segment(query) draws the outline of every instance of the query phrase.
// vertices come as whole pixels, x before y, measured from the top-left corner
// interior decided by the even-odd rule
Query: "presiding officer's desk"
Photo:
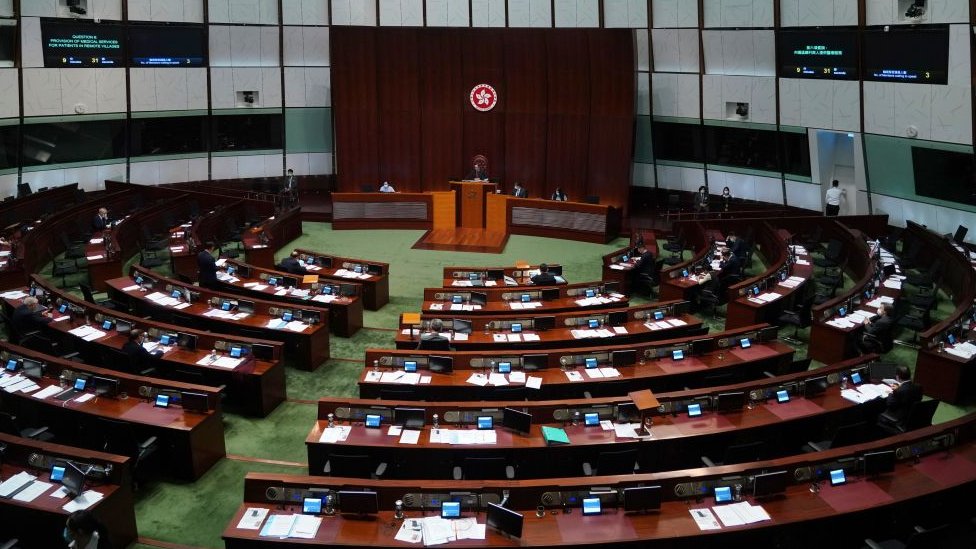
[[[628,309],[611,311],[619,314],[612,317],[608,314],[584,315],[577,313],[563,313],[548,318],[554,325],[545,329],[539,316],[514,317],[484,316],[471,317],[470,333],[462,333],[452,330],[454,319],[445,319],[443,336],[449,339],[451,348],[461,350],[530,349],[566,348],[576,346],[591,346],[596,340],[612,344],[633,343],[675,338],[704,330],[701,319],[686,312],[689,308],[686,302],[664,302]],[[402,321],[395,340],[397,349],[417,349],[424,335],[417,325],[405,325]],[[660,320],[654,320],[653,313],[660,311],[663,315]]]
[[[537,313],[551,313],[574,311],[585,309],[605,309],[626,306],[629,301],[625,295],[618,293],[618,284],[614,282],[591,282],[523,289],[517,288],[512,289],[495,287],[462,289],[450,288],[425,288],[422,312],[437,314],[444,311],[459,311],[470,314],[499,314],[527,310]]]
[[[630,391],[649,388],[655,391],[672,391],[687,387],[700,387],[762,377],[766,371],[782,373],[792,362],[794,349],[776,340],[776,327],[758,325],[697,337],[638,344],[567,349],[489,352],[467,351],[422,351],[366,349],[366,366],[359,380],[360,397],[412,400],[508,400],[524,398],[535,400],[583,397],[587,393],[596,396],[622,395]],[[412,377],[403,371],[405,361],[416,361],[418,370]],[[435,373],[438,361],[449,364],[453,372]],[[494,371],[505,362],[510,363],[514,375]],[[739,342],[745,337],[754,343],[744,350]],[[536,377],[541,381],[538,389],[526,387]],[[678,361],[674,359],[674,350],[681,350],[686,356]],[[587,359],[596,359],[596,368],[586,368]]]
[[[299,253],[299,259],[304,263],[308,264],[308,259],[312,258],[312,265],[305,265],[308,269],[321,278],[345,282],[352,281],[362,285],[363,289],[362,296],[365,308],[369,310],[379,310],[389,302],[389,286],[390,264],[369,260],[336,256],[305,249],[296,248],[294,251]],[[361,272],[356,274],[357,265]]]
[[[162,276],[150,270],[134,265],[131,269],[132,275],[108,281],[110,298],[118,302],[127,304],[130,310],[167,322],[251,338],[284,342],[285,356],[291,358],[299,369],[314,370],[329,358],[328,311],[318,307],[304,306],[299,309],[286,304],[263,300],[247,300],[253,312],[239,311],[240,302],[245,301],[241,296],[192,286]],[[174,290],[189,291],[194,300],[188,302],[181,298],[174,305],[161,304]],[[285,327],[281,316],[287,311],[292,313],[295,322],[308,321],[304,326]],[[145,281],[140,289],[137,277]],[[159,299],[150,299],[149,295]],[[225,303],[229,310],[224,310]]]
[[[486,502],[497,502],[508,493],[507,507],[525,516],[521,539],[511,539],[488,527],[486,539],[450,542],[454,545],[485,547],[549,547],[614,546],[688,549],[719,544],[724,547],[848,547],[866,538],[892,538],[892,524],[902,523],[906,532],[912,524],[940,524],[971,519],[971,494],[976,481],[976,417],[970,415],[954,421],[863,444],[771,460],[712,468],[699,468],[646,474],[507,481],[379,480],[251,473],[245,478],[243,502],[222,533],[227,549],[305,547],[311,544],[338,547],[403,547],[405,543],[393,540],[403,521],[393,517],[394,501],[404,501],[405,519],[439,515],[440,501],[455,496],[468,502],[463,513],[485,523]],[[313,540],[260,537],[258,529],[247,530],[236,527],[250,508],[266,509],[272,514],[300,513],[302,498],[344,489],[376,491],[380,515],[368,517],[341,515],[325,516]],[[712,488],[741,484],[743,500],[763,508],[772,520],[702,532],[689,511],[713,507]],[[624,487],[661,486],[662,508],[648,512],[625,512],[620,502]],[[752,494],[756,474],[786,470],[787,484],[784,494],[759,499]],[[894,472],[866,477],[864,454],[894,449],[896,458]],[[837,487],[818,481],[819,490],[810,490],[812,473],[844,468],[849,483]],[[596,488],[604,507],[602,516],[581,516],[578,501]]]
[[[531,280],[532,276],[540,273],[540,265],[525,265],[523,266],[495,267],[487,267],[447,266],[443,268],[443,288],[460,287],[531,287],[535,286]],[[554,285],[566,283],[561,264],[548,264],[549,272],[555,276],[560,277]]]
[[[337,193],[333,192],[331,196],[333,208],[332,218],[333,230],[349,229],[431,229],[433,221],[433,193]]]
[[[0,516],[2,520],[2,538],[7,539],[18,538],[20,547],[52,548],[64,546],[63,531],[69,512],[63,508],[70,500],[66,497],[57,498],[51,496],[61,485],[50,479],[51,467],[56,463],[63,466],[64,461],[70,461],[87,470],[88,466],[97,466],[99,473],[86,483],[86,487],[105,496],[88,509],[105,526],[112,546],[125,547],[136,541],[137,533],[130,468],[130,458],[58,444],[43,442],[0,433],[0,447],[4,448],[0,462],[0,480],[4,481],[17,474],[24,472],[36,477],[38,482],[53,484],[31,502],[25,502],[10,498],[0,498]]]
[[[916,363],[915,378],[925,389],[926,394],[951,403],[957,403],[974,394],[976,357],[965,358],[953,353],[953,346],[948,341],[948,334],[953,334],[957,340],[962,339],[962,324],[968,319],[972,322],[974,305],[976,305],[976,268],[964,248],[956,246],[947,239],[909,220],[904,236],[906,250],[916,239],[920,244],[917,260],[920,265],[933,268],[937,260],[942,262],[943,274],[936,284],[952,298],[955,308],[951,314],[919,335],[921,344]]]
[[[492,431],[477,430],[474,419],[487,403],[435,403],[427,410],[422,403],[412,403],[424,413],[425,423],[417,443],[401,443],[399,437],[387,433],[398,412],[380,408],[388,403],[380,400],[370,412],[384,417],[379,428],[367,428],[361,419],[353,419],[346,425],[338,422],[330,432],[328,420],[319,418],[306,439],[310,474],[323,474],[330,455],[365,455],[376,461],[390,464],[384,476],[391,478],[450,478],[454,467],[463,465],[467,457],[500,457],[516,468],[515,479],[565,477],[582,474],[584,462],[596,463],[600,452],[636,450],[640,472],[648,472],[697,467],[703,455],[720,462],[727,446],[749,442],[762,442],[761,456],[776,457],[798,453],[809,440],[821,440],[832,426],[873,420],[886,407],[883,397],[856,403],[840,396],[839,375],[865,363],[860,359],[826,371],[826,379],[819,372],[805,372],[781,378],[740,383],[656,396],[663,406],[653,413],[652,437],[617,436],[614,429],[604,430],[599,424],[590,426],[571,420],[576,410],[594,411],[586,406],[587,399],[568,401],[568,410],[554,410],[552,402],[543,403],[527,435],[502,426],[502,414],[497,414]],[[547,445],[542,426],[563,428],[570,442]],[[531,410],[539,404],[503,400],[497,406]],[[823,393],[805,398],[806,380],[826,387]],[[617,420],[621,407],[604,407],[602,419]],[[453,437],[446,429],[462,429],[471,437],[450,443]],[[690,417],[685,413],[689,404],[701,404],[702,416]],[[781,388],[792,395],[788,403],[778,403],[774,393]],[[325,441],[336,427],[349,431],[338,440]],[[724,398],[738,393],[739,402],[723,410]],[[640,422],[640,413],[628,411],[623,422]],[[469,418],[465,425],[451,425],[447,419]],[[435,427],[432,422],[437,409],[444,420]],[[748,394],[754,394],[753,405],[745,406]]]
[[[31,424],[47,425],[59,441],[82,447],[100,447],[106,429],[119,429],[115,424],[108,426],[102,420],[128,424],[140,441],[152,435],[159,439],[164,470],[174,477],[186,480],[197,480],[225,455],[224,431],[219,388],[175,382],[127,374],[70,361],[6,343],[0,343],[0,353],[6,366],[8,360],[29,360],[41,363],[42,377],[30,377],[39,389],[26,393],[19,391],[5,394],[3,409],[23,418],[32,418]],[[208,411],[187,411],[175,403],[164,409],[153,404],[157,394],[170,394],[175,402],[183,392],[206,395]],[[69,387],[79,378],[89,379],[84,392],[79,392],[67,401],[52,397],[40,398],[35,396],[49,387],[61,388],[63,383]],[[115,396],[96,395],[91,376],[117,381],[119,393]],[[13,375],[25,375],[20,370]]]
[[[194,329],[187,326],[164,323],[116,311],[87,302],[76,296],[61,290],[39,275],[32,275],[34,287],[45,294],[37,296],[46,302],[50,296],[50,313],[55,320],[47,324],[44,332],[67,348],[77,350],[87,362],[116,370],[133,369],[130,358],[120,351],[129,336],[118,331],[122,322],[134,329],[146,330],[149,341],[156,342],[165,334],[194,340],[192,345],[185,343],[171,346],[163,355],[150,361],[157,367],[155,375],[165,378],[226,387],[229,404],[249,415],[266,416],[286,398],[283,353],[283,344],[277,341],[259,340]],[[19,305],[29,288],[3,293],[4,306],[8,314]],[[235,345],[252,349],[252,359],[234,360],[229,357],[229,348]],[[85,337],[78,331],[86,326],[96,327],[107,334],[101,337]],[[102,330],[105,320],[113,322],[111,328]],[[60,304],[66,307],[66,313],[59,313]]]
[[[302,307],[311,306],[328,309],[330,329],[339,337],[352,337],[363,325],[363,285],[357,282],[343,281],[341,283],[330,280],[318,280],[318,273],[296,274],[260,267],[231,259],[218,259],[218,283],[223,291],[271,302],[280,302]],[[329,294],[323,294],[323,286],[329,286]],[[317,279],[315,282],[305,282],[305,277]],[[228,273],[229,267],[233,267],[233,274]],[[275,285],[269,284],[271,279],[275,280]]]

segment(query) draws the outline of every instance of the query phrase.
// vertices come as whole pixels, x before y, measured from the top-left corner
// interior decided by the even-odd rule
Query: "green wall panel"
[[[650,116],[644,115],[638,115],[635,119],[635,133],[634,162],[639,163],[650,164],[654,164],[651,130],[651,120]]]
[[[285,113],[285,153],[329,153],[333,152],[333,132],[330,108],[286,108]]]

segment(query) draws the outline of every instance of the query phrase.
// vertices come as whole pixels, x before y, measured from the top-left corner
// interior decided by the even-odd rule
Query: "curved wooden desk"
[[[353,281],[363,286],[362,297],[367,310],[379,310],[389,302],[389,280],[390,268],[389,264],[371,260],[343,257],[320,253],[312,250],[295,248],[300,255],[299,260],[306,261],[310,256],[319,270],[315,271],[320,277],[345,282]],[[357,264],[367,277],[359,276],[353,278]],[[338,274],[341,270],[346,272]]]

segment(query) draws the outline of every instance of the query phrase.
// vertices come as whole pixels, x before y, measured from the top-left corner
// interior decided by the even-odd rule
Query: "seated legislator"
[[[217,274],[216,261],[213,255],[216,246],[213,241],[208,241],[205,245],[203,250],[200,251],[197,256],[198,272],[198,278],[200,286],[208,288],[216,288],[217,284]]]
[[[650,285],[656,283],[658,275],[654,254],[650,250],[643,246],[638,249],[640,256],[631,274],[632,278],[632,284],[639,285],[642,280],[646,280]]]
[[[23,334],[41,329],[53,320],[49,317],[44,315],[45,308],[39,303],[36,297],[28,296],[23,301],[14,311],[11,320],[13,329],[19,334]]]
[[[387,181],[384,181],[380,187],[378,192],[387,193],[395,193],[396,191],[394,187]]]
[[[568,201],[568,196],[562,191],[561,187],[557,187],[551,197],[552,200],[559,201]]]
[[[480,163],[476,162],[473,165],[471,170],[468,175],[468,180],[481,181],[487,181],[489,177],[485,166]]]
[[[895,319],[893,313],[893,305],[889,303],[882,303],[877,310],[877,315],[863,321],[864,330],[857,344],[858,349],[863,353],[877,353],[882,354],[890,350],[893,346],[893,336],[892,331],[895,324]]]
[[[531,282],[536,285],[552,285],[557,284],[557,278],[549,272],[549,268],[547,264],[544,263],[540,265],[540,272],[532,277],[531,278]]]
[[[908,367],[900,364],[895,371],[895,381],[893,390],[886,400],[886,408],[879,418],[879,422],[883,425],[888,424],[894,427],[901,425],[907,417],[911,406],[922,399],[923,389],[911,379],[911,373]]]
[[[450,350],[450,340],[441,334],[444,328],[442,319],[433,319],[430,323],[429,327],[430,331],[422,334],[417,349],[420,350],[440,350],[445,351]]]
[[[520,182],[515,182],[514,187],[512,191],[512,196],[519,198],[527,198],[528,194],[526,189],[522,186]]]
[[[163,352],[160,349],[151,353],[143,346],[146,340],[146,332],[138,329],[134,329],[129,332],[128,339],[123,345],[122,352],[128,357],[130,362],[126,365],[126,369],[131,373],[139,374],[149,366],[149,363],[152,358],[162,356]]]
[[[110,222],[107,209],[103,207],[99,209],[97,213],[94,217],[92,221],[92,229],[97,232],[103,231],[110,226]]]
[[[742,259],[744,259],[748,253],[749,248],[748,244],[737,236],[734,232],[730,231],[726,236],[726,241],[727,247],[731,250],[732,254]]]
[[[290,255],[282,260],[277,267],[279,270],[294,274],[305,274],[307,271],[299,259],[300,254],[296,251],[292,251]]]

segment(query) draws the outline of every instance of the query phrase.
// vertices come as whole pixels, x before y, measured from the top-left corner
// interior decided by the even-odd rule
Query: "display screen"
[[[585,366],[585,368],[590,369],[597,368],[598,364],[597,358],[593,357],[587,357],[584,362]]]
[[[404,364],[404,371],[407,372],[416,372],[417,370],[417,362],[415,361],[405,361]]]
[[[52,467],[50,475],[50,480],[53,482],[60,482],[63,478],[65,471],[65,467],[56,465]]]
[[[199,67],[207,65],[205,32],[204,25],[134,25],[129,28],[129,56],[131,66],[168,67]]]
[[[751,341],[747,338],[743,338],[740,340],[740,344],[741,348],[745,349],[751,347]]]
[[[16,371],[18,364],[17,360],[13,359],[9,359],[6,364],[6,370],[11,371]]]
[[[860,373],[856,372],[853,372],[850,377],[852,384],[857,385],[861,383],[862,379]]]
[[[857,33],[856,29],[796,29],[794,30],[780,30],[776,35],[779,64],[779,76],[785,78],[858,79],[858,60]]]
[[[787,403],[790,399],[788,391],[784,390],[779,390],[776,394],[777,402],[782,403]]]
[[[949,30],[947,26],[899,27],[874,28],[865,30],[863,34],[863,80],[884,81],[908,83],[946,84],[948,76]]]
[[[684,351],[679,349],[677,350],[673,350],[672,353],[672,359],[676,361],[678,360],[682,360],[684,357],[683,352]]]
[[[372,428],[379,428],[381,421],[381,416],[377,414],[367,414],[365,417],[365,426]]]
[[[965,204],[976,204],[976,168],[974,168],[974,157],[973,153],[912,146],[912,161],[916,195]]]
[[[68,22],[42,19],[41,26],[44,67],[99,67],[124,66],[125,60],[123,27],[116,25],[87,23],[72,21]]]
[[[167,395],[161,394],[157,396],[155,402],[155,406],[165,408],[169,406],[169,396]]]
[[[732,501],[731,487],[727,486],[717,487],[714,490],[715,503],[727,503]]]
[[[511,371],[512,366],[511,362],[499,362],[498,367],[498,372],[501,373],[510,373]]]
[[[596,291],[592,289],[589,289],[585,290],[585,297],[588,298],[592,298],[596,296]]]
[[[531,295],[529,294],[522,294],[521,297],[521,302],[526,303],[531,301]]]
[[[835,486],[843,484],[846,482],[846,478],[845,473],[843,469],[839,469],[835,470],[830,470],[830,482],[832,486]]]
[[[594,426],[599,425],[600,421],[599,418],[599,414],[595,412],[589,413],[584,413],[584,426]]]
[[[601,500],[597,496],[592,498],[584,498],[582,504],[583,515],[597,515],[601,513]]]
[[[446,501],[442,502],[441,515],[442,518],[456,518],[460,517],[460,502]]]
[[[77,378],[75,381],[74,385],[74,389],[78,391],[82,391],[85,390],[86,386],[87,379],[85,378]]]
[[[479,416],[477,419],[477,428],[480,429],[485,429],[485,430],[493,428],[493,423],[492,416]]]
[[[512,323],[511,326],[511,332],[514,333],[518,333],[522,332],[522,324],[520,323]]]
[[[701,404],[695,403],[697,404],[692,404],[688,405],[687,411],[689,417],[696,417],[702,414]]]
[[[664,312],[662,311],[655,311],[653,316],[655,320],[662,320],[664,317]]]
[[[321,513],[321,506],[322,502],[320,498],[304,498],[303,503],[303,514],[317,514]]]

